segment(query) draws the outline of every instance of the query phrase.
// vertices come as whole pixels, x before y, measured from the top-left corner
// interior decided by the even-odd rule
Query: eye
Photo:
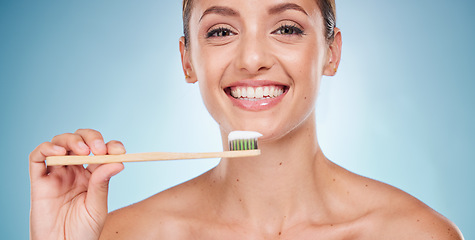
[[[207,38],[218,37],[226,37],[231,36],[236,34],[231,30],[228,28],[223,27],[219,27],[211,30],[206,34]]]
[[[295,25],[283,24],[285,25],[280,26],[278,29],[271,33],[274,33],[272,34],[289,35],[297,35],[299,36],[304,35],[304,31],[300,28]]]

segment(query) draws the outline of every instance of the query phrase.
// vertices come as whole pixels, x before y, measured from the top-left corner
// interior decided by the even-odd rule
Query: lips
[[[224,90],[234,105],[244,110],[253,111],[261,111],[269,109],[278,104],[286,94],[288,90],[288,86],[274,82],[266,81],[260,80],[262,81],[243,81],[237,82],[232,85],[225,88]]]

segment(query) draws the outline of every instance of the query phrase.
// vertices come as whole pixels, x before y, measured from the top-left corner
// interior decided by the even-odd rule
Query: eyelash
[[[214,29],[213,29],[209,31],[206,35],[207,38],[218,37],[225,37],[236,34],[233,31],[228,28],[224,27],[219,27]],[[228,35],[222,35],[225,33],[230,34]]]
[[[276,30],[272,32],[273,34],[288,35],[295,35],[300,36],[305,35],[304,31],[300,28],[295,25],[283,24]],[[206,38],[221,37],[225,37],[230,36],[235,34],[231,29],[224,27],[219,27],[209,31],[206,35]],[[291,31],[293,31],[290,33],[283,33],[284,30]],[[223,35],[226,34],[228,35]]]
[[[295,25],[284,24],[276,30],[272,32],[273,34],[290,35],[295,35],[300,36],[305,35],[304,31],[300,28]],[[283,33],[284,30],[289,30],[293,32],[291,33]],[[278,33],[279,32],[281,33]]]

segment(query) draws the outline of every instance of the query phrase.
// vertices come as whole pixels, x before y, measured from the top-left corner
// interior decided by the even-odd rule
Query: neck
[[[211,176],[216,183],[220,183],[218,188],[220,199],[219,205],[223,213],[227,212],[234,218],[238,216],[244,217],[257,226],[267,225],[272,226],[285,224],[286,219],[307,217],[302,215],[313,214],[323,207],[322,193],[325,179],[328,179],[327,173],[324,169],[328,164],[319,147],[316,135],[315,119],[313,115],[298,128],[289,133],[284,137],[275,141],[258,143],[262,153],[258,157],[235,159],[223,159],[217,167],[211,171]]]

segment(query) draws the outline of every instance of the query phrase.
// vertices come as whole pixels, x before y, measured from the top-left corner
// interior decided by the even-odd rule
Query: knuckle
[[[51,146],[53,144],[50,142],[46,141],[42,143],[38,146],[39,147],[36,149],[41,149],[46,148]]]
[[[30,152],[29,156],[29,160],[32,161],[32,159],[36,157],[40,153],[46,149],[49,148],[51,148],[53,144],[50,142],[44,142],[40,144],[31,152]]]
[[[40,152],[48,148],[50,148],[54,145],[50,142],[46,142],[48,141],[44,142],[39,145],[38,146],[33,152],[37,152],[40,151]]]
[[[61,139],[66,138],[70,138],[74,136],[74,134],[72,133],[65,133],[57,135],[52,138],[52,142],[55,142]]]
[[[86,129],[82,128],[84,129],[78,129],[75,133],[82,136],[87,137],[93,137],[102,138],[102,134],[98,131],[93,129]]]
[[[78,129],[74,132],[77,134],[85,133],[90,131],[92,129],[81,128],[79,129]]]
[[[35,155],[37,154],[36,151],[32,151],[29,155],[29,161],[32,162]]]

